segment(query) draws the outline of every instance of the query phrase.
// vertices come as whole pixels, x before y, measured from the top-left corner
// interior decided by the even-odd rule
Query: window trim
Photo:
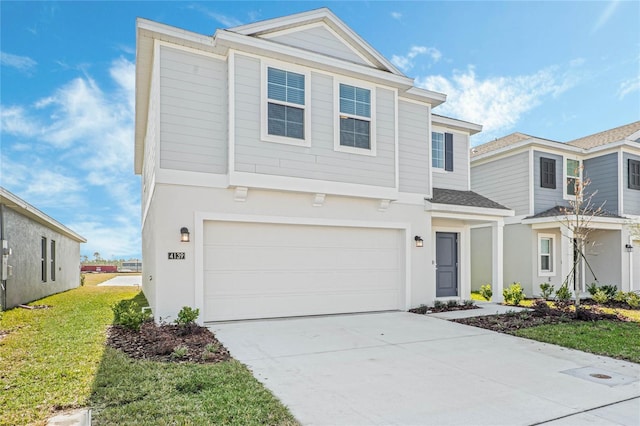
[[[550,189],[554,190],[557,189],[557,175],[556,171],[557,171],[556,159],[547,157],[540,156],[539,166],[540,178],[540,188]],[[545,183],[544,175],[543,170],[543,162],[553,162],[553,182],[549,182]]]
[[[261,141],[285,144],[290,145],[307,147],[311,147],[311,94],[310,71],[302,67],[271,60],[267,61],[261,60],[261,77],[260,85],[261,89],[260,110],[261,114],[260,133]],[[305,81],[304,88],[305,92],[304,97],[304,105],[297,104],[274,100],[269,100],[268,95],[268,68],[272,68],[304,75]],[[303,109],[304,123],[304,139],[299,139],[290,137],[268,134],[268,102]]]
[[[334,151],[348,153],[370,156],[377,156],[376,133],[376,86],[360,81],[334,77],[333,91],[334,121]],[[341,116],[362,120],[368,120],[370,124],[370,145],[369,149],[356,147],[344,146],[340,144],[340,122]],[[370,91],[370,117],[366,117],[350,114],[340,112],[340,84],[348,85],[358,88],[365,89]]]
[[[46,284],[47,280],[47,271],[48,267],[47,256],[47,238],[44,236],[42,236],[40,241],[41,243],[41,282]]]
[[[628,157],[627,166],[627,188],[634,190],[640,190],[640,160],[633,159]],[[639,184],[634,184],[632,181],[632,164],[635,164],[638,169],[637,179]]]
[[[566,200],[570,200],[575,199],[576,195],[569,194],[567,190],[568,179],[573,178],[578,180],[582,180],[582,160],[580,159],[563,156],[563,198]],[[569,172],[567,164],[569,160],[578,161],[578,176],[569,175]]]
[[[50,277],[51,281],[55,281],[56,279],[56,241],[52,239],[50,241]]]
[[[538,233],[537,253],[538,273],[539,276],[553,277],[556,276],[555,260],[556,246],[555,248],[556,235],[554,234]],[[549,262],[550,270],[542,270],[542,258],[543,254],[541,250],[541,244],[542,240],[546,240],[550,240],[549,246],[550,250],[549,257]]]
[[[438,173],[450,173],[454,172],[454,155],[453,138],[454,134],[450,132],[434,130],[432,128],[430,136],[430,148],[431,166],[432,170]],[[433,133],[442,134],[443,136],[443,167],[439,167],[433,166]]]

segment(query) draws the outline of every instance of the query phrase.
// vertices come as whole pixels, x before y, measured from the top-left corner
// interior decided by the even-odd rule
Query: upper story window
[[[432,168],[448,171],[453,171],[453,134],[449,133],[436,132],[432,132]]]
[[[350,147],[359,148],[371,150],[371,90],[344,84],[339,84],[339,91],[340,119],[340,145],[344,147]]]
[[[263,82],[262,139],[271,142],[278,142],[295,145],[309,146],[309,109],[308,76],[303,72],[295,72],[270,66],[263,65]]]
[[[628,188],[638,190],[640,190],[640,161],[638,160],[628,159]]]
[[[540,157],[540,179],[541,177],[540,186],[543,188],[556,189],[556,163],[555,159]]]
[[[580,187],[581,165],[579,160],[566,159],[565,164],[565,183],[566,181],[565,190],[565,196],[574,196],[580,191]]]

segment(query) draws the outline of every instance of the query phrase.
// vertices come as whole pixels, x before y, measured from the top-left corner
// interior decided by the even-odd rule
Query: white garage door
[[[204,226],[204,321],[213,321],[311,315],[402,309],[404,301],[404,277],[403,230],[385,229],[208,221]]]

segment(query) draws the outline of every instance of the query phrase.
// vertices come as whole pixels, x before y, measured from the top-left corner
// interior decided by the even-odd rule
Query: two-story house
[[[407,309],[442,298],[469,298],[471,277],[470,226],[488,223],[493,235],[487,248],[495,254],[492,282],[501,287],[503,218],[514,214],[511,210],[470,191],[469,137],[482,129],[479,125],[433,114],[431,110],[446,101],[446,95],[421,89],[326,8],[200,35],[143,19],[137,21],[135,172],[142,176],[143,288],[156,318],[174,317],[184,305],[200,308],[202,322],[211,321]]]
[[[506,219],[504,231],[504,285],[520,281],[528,295],[539,294],[539,284],[546,282],[554,284],[557,289],[568,278],[569,288],[584,291],[592,282],[615,285],[623,291],[640,290],[640,237],[637,233],[640,216],[640,121],[564,143],[542,139],[520,133],[515,133],[471,149],[471,185],[473,190],[514,209],[515,216]],[[473,288],[489,281],[491,273],[486,266],[490,259],[490,253],[479,251],[472,261]],[[472,230],[473,251],[482,247],[490,238],[489,229],[478,227]],[[584,214],[575,217],[576,194],[580,189],[576,182],[583,185],[582,208]],[[589,229],[583,248],[578,246],[575,230],[582,227]],[[579,226],[567,226],[567,221],[577,222]]]

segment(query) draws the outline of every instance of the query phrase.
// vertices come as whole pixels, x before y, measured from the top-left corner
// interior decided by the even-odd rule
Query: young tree
[[[93,257],[94,255],[95,261],[97,261],[101,260],[101,257],[99,252],[94,252]]]

